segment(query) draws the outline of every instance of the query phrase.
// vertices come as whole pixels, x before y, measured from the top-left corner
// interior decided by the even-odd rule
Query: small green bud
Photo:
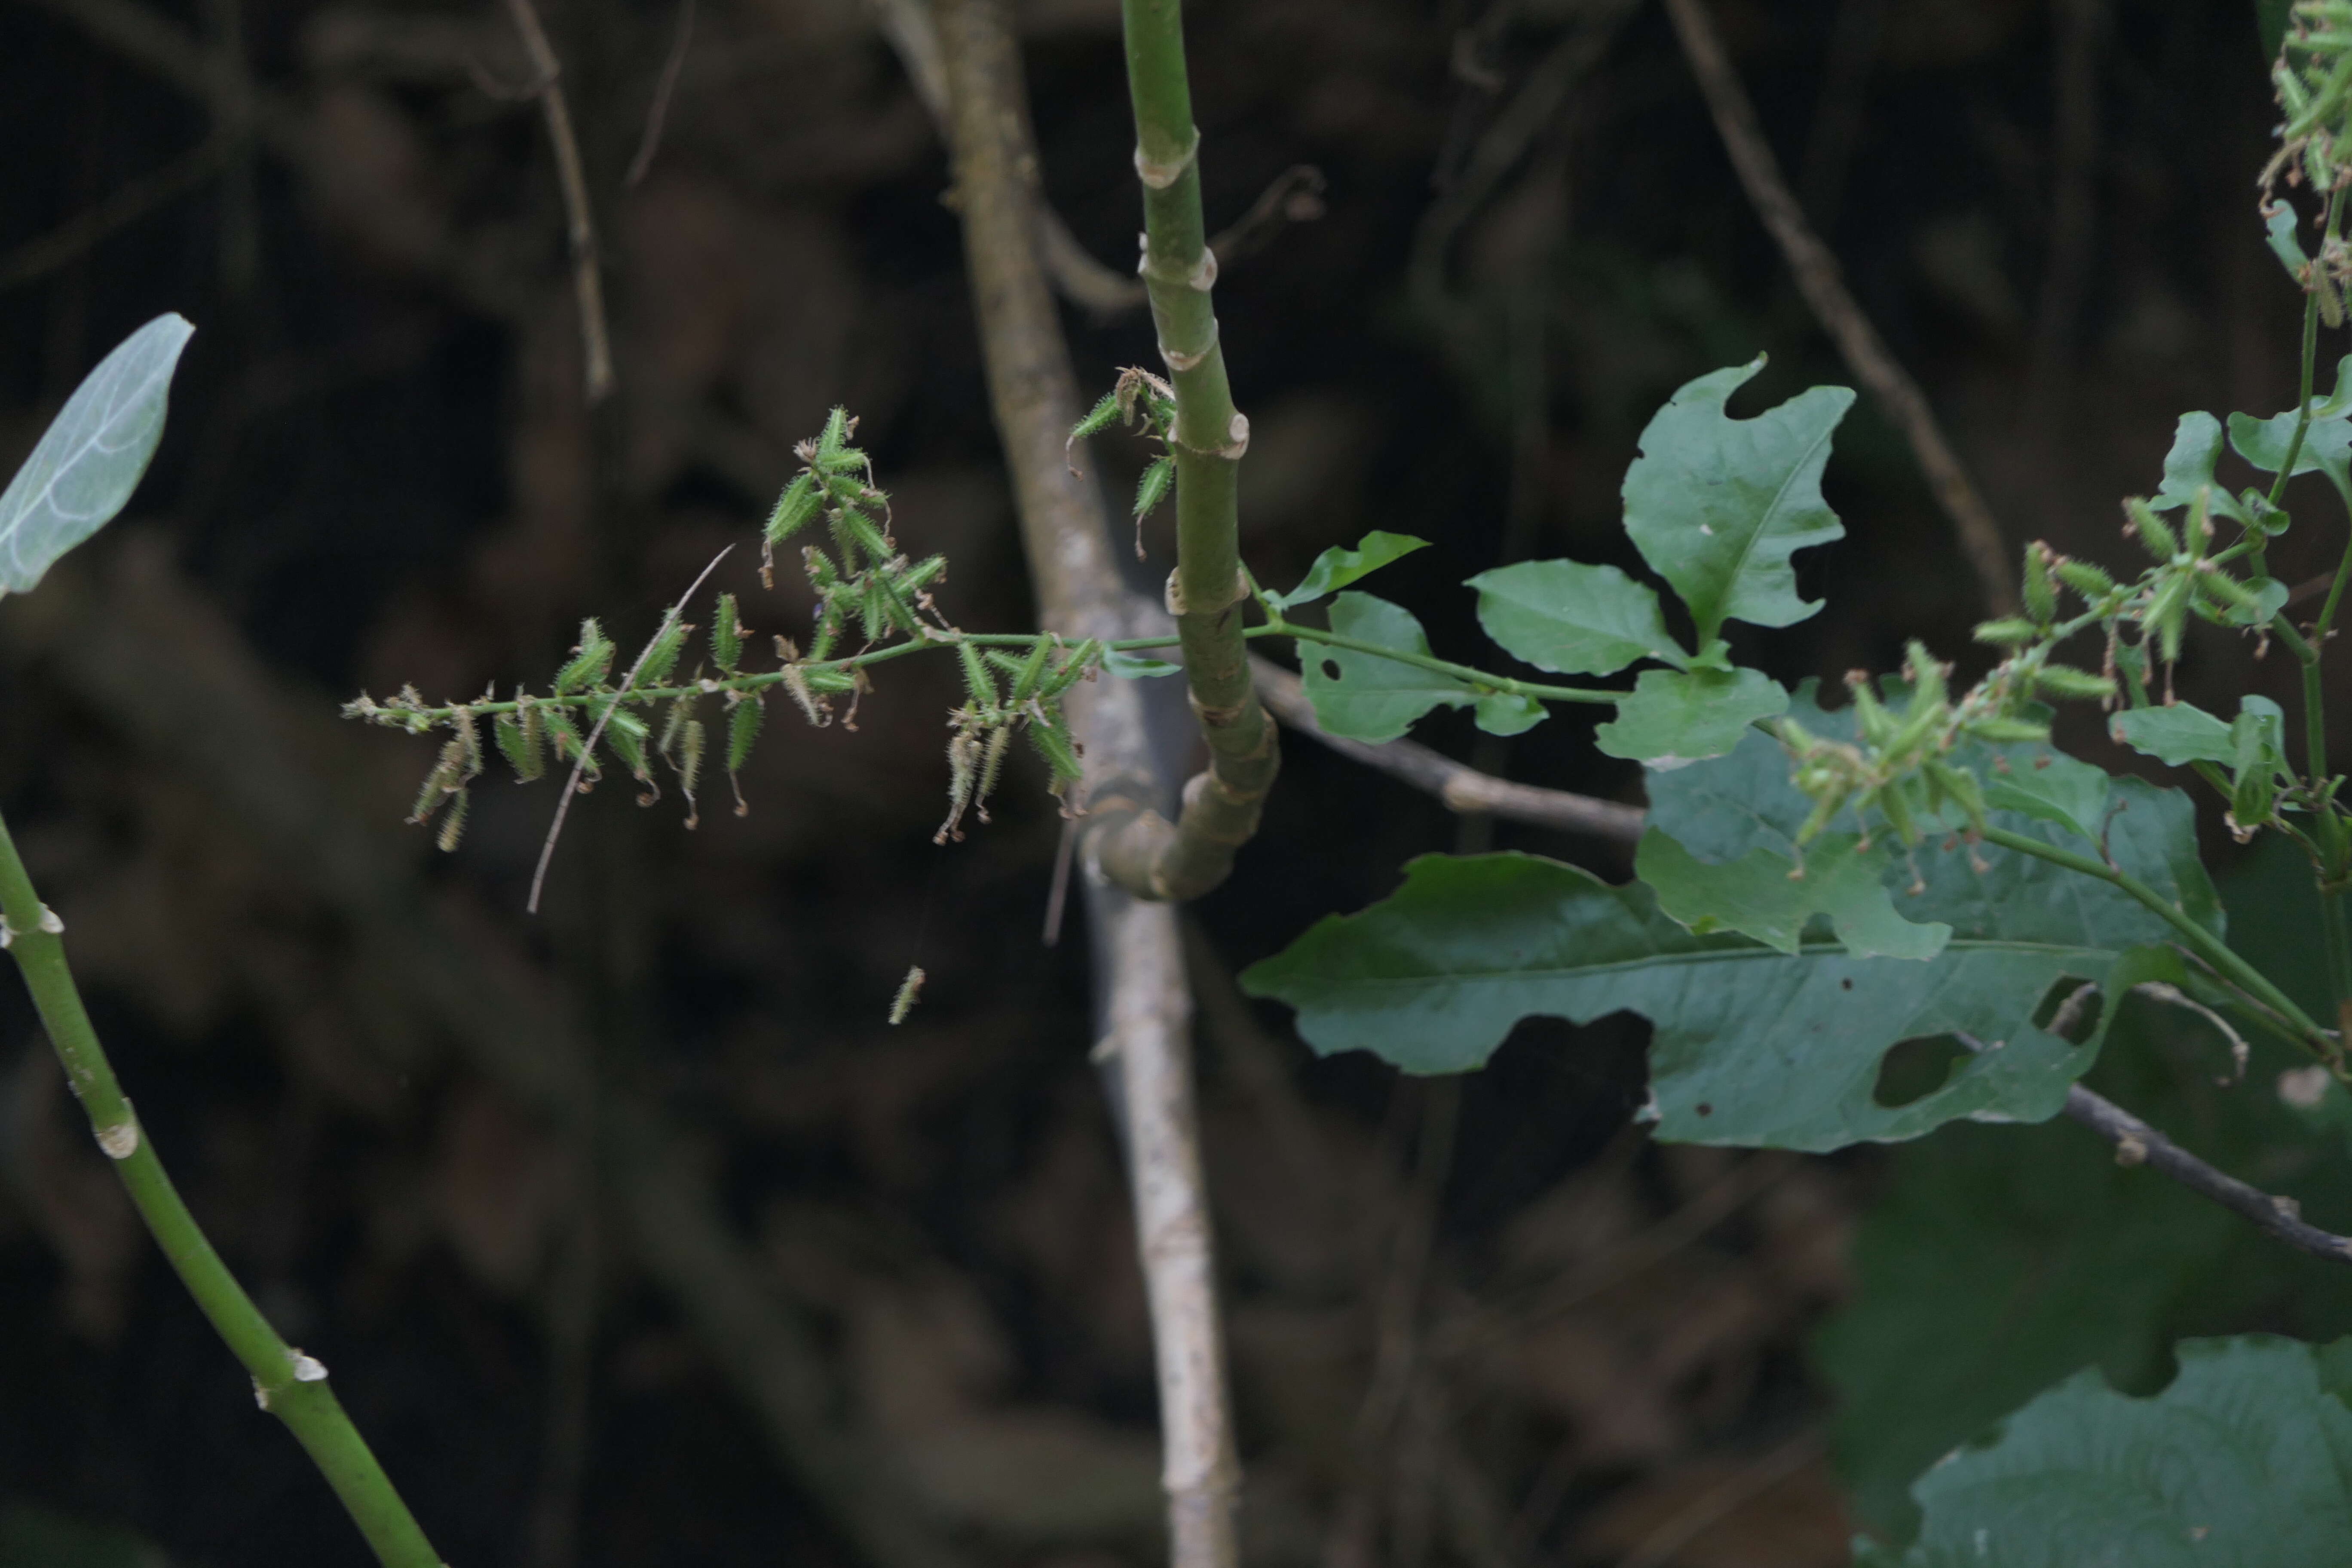
[[[2124,531],[2126,537],[2136,538],[2149,553],[2159,562],[2168,562],[2179,552],[2180,546],[2170,528],[2143,498],[2132,498],[2124,503],[2127,520]]]
[[[2032,622],[2020,618],[2011,617],[1992,620],[1979,624],[1973,630],[1972,637],[1978,642],[1994,646],[2020,646],[2036,641],[2042,636],[2042,627]]]
[[[2030,616],[2037,625],[2046,626],[2055,619],[2058,608],[2057,586],[2052,574],[2053,552],[2045,542],[2036,541],[2027,544],[2024,550],[2021,597]]]
[[[2116,585],[2113,577],[2094,563],[2059,556],[2054,563],[2053,570],[2059,579],[2087,600],[2095,600],[2112,593]]]

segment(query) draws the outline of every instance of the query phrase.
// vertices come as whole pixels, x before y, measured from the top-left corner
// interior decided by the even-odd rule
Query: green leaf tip
[[[1335,547],[1322,551],[1299,585],[1286,594],[1267,594],[1265,599],[1279,610],[1308,604],[1353,583],[1403,556],[1428,546],[1427,542],[1417,537],[1375,530],[1364,536],[1354,549]]]
[[[176,313],[166,313],[142,326],[102,361],[72,394],[0,497],[0,595],[30,592],[55,562],[113,519],[127,503],[152,458],[164,426],[171,380],[194,327]]]
[[[1672,585],[1690,610],[1701,647],[1712,641],[1727,619],[1776,627],[1801,622],[1821,607],[1797,595],[1791,558],[1797,551],[1841,539],[1844,530],[1822,496],[1820,485],[1835,428],[1854,400],[1850,388],[1817,386],[1753,418],[1735,419],[1725,411],[1728,397],[1763,369],[1761,356],[1748,364],[1715,372],[1688,383],[1654,416],[1641,437],[1641,454],[1627,471],[1622,489],[1626,531],[1649,564]]]

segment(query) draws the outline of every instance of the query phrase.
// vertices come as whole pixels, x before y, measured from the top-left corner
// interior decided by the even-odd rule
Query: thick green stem
[[[217,1332],[252,1375],[258,1402],[289,1426],[333,1488],[384,1568],[442,1568],[436,1554],[330,1388],[324,1365],[286,1344],[266,1321],[205,1237],[169,1178],[114,1076],[71,975],[64,952],[62,923],[39,900],[4,822],[0,822],[0,935],[25,978],[40,1017],[102,1149],[109,1156],[152,1236]]]
[[[1255,832],[1260,808],[1279,765],[1276,732],[1251,685],[1241,611],[1247,595],[1238,556],[1237,469],[1248,440],[1248,423],[1234,405],[1212,300],[1217,262],[1207,246],[1179,0],[1123,0],[1124,38],[1137,136],[1135,164],[1144,193],[1145,238],[1141,272],[1178,408],[1171,448],[1175,458],[1178,563],[1167,593],[1177,624],[1192,706],[1211,752],[1210,771],[1187,783],[1181,817],[1172,829],[1138,802],[1103,811],[1090,839],[1103,869],[1129,889],[1171,900],[1196,897],[1223,880],[1237,847]]]
[[[2210,931],[2139,879],[2100,860],[2052,845],[2036,837],[1988,825],[1980,835],[1985,842],[2042,859],[2114,886],[2162,919],[2177,931],[2184,944],[2231,984],[2275,1012],[2297,1031],[2305,1047],[2332,1066],[2341,1062],[2341,1047],[2282,991]]]

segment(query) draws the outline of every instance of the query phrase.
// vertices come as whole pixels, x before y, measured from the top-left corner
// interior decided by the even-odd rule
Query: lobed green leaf
[[[1821,494],[1820,484],[1834,429],[1854,399],[1850,388],[1815,387],[1752,419],[1733,419],[1725,411],[1727,397],[1763,368],[1762,357],[1746,365],[1715,372],[1685,384],[1649,423],[1623,484],[1625,528],[1648,563],[1675,588],[1691,612],[1702,647],[1713,640],[1727,619],[1780,627],[1806,619],[1821,607],[1797,595],[1791,557],[1796,551],[1841,539],[1844,531]]]
[[[1787,690],[1760,672],[1744,668],[1727,671],[1696,668],[1689,670],[1646,670],[1638,677],[1632,693],[1618,702],[1618,718],[1597,728],[1595,742],[1603,753],[1669,768],[1726,753],[1738,746],[1756,721],[1779,715],[1789,705]]]

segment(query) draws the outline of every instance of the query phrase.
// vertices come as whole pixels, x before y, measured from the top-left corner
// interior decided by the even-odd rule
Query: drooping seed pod
[[[2040,694],[2060,700],[2105,700],[2116,695],[2116,683],[2105,677],[2062,664],[2044,664],[2032,672],[2034,688]]]
[[[634,777],[640,782],[650,782],[652,777],[646,752],[646,742],[649,734],[648,726],[637,715],[625,710],[613,710],[604,718],[604,739]]]
[[[444,853],[454,852],[460,841],[467,817],[470,793],[462,787],[453,793],[448,808],[436,839],[437,847]]]
[[[830,708],[820,701],[812,688],[806,667],[797,664],[787,664],[782,671],[784,685],[812,726],[821,728],[829,725],[833,717]]]
[[[1990,716],[1969,721],[1965,727],[1970,736],[1991,742],[2047,742],[2052,736],[2048,726],[2011,718]]]
[[[665,626],[659,630],[638,663],[631,689],[649,689],[663,686],[677,667],[688,637],[696,628],[691,624],[667,617]]]
[[[680,787],[687,798],[689,809],[688,827],[696,825],[695,799],[707,745],[706,727],[698,717],[685,721],[676,754]]]
[[[461,742],[453,738],[443,746],[435,764],[423,782],[408,821],[419,825],[428,821],[446,798],[459,790],[464,774],[464,749]]]
[[[1059,787],[1082,778],[1084,772],[1077,746],[1062,724],[1058,714],[1054,714],[1042,722],[1031,721],[1027,731],[1034,744],[1051,770],[1055,784]]]
[[[2143,616],[2144,624],[2157,634],[2162,660],[2168,664],[2178,661],[2192,586],[2189,575],[2178,573],[2166,577],[2154,593]]]
[[[1012,732],[1009,726],[999,726],[991,731],[986,742],[974,792],[974,803],[982,823],[991,821],[987,810],[987,803],[996,787]]]
[[[493,726],[496,742],[520,782],[530,783],[544,775],[545,761],[536,707],[523,705],[515,714],[499,716]]]
[[[1027,658],[1016,669],[1009,701],[1016,707],[1038,692],[1052,647],[1051,640],[1041,636],[1034,644]]]
[[[739,773],[749,760],[763,723],[764,710],[761,693],[740,695],[730,710],[726,767],[730,775]]]
[[[918,1001],[926,978],[925,971],[920,966],[910,966],[895,996],[888,1016],[888,1024],[895,1026],[903,1023]]]
[[[1133,507],[1134,515],[1139,519],[1148,517],[1167,495],[1175,479],[1175,463],[1172,456],[1162,456],[1148,466],[1140,479]]]
[[[1000,692],[993,677],[988,669],[981,649],[968,640],[959,640],[956,646],[963,671],[971,705],[976,711],[988,712],[995,710],[1000,701]]]

